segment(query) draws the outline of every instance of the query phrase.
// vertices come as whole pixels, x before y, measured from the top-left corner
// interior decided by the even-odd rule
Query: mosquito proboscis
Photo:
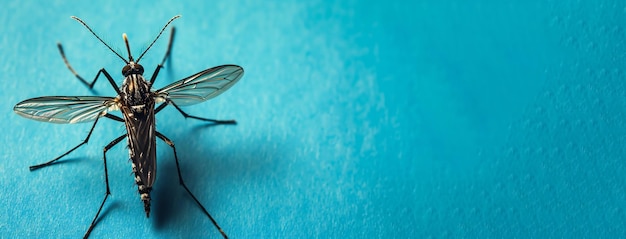
[[[93,131],[100,118],[105,118],[125,123],[127,133],[114,139],[104,147],[103,156],[106,192],[98,210],[84,236],[86,239],[95,227],[98,218],[110,194],[106,152],[127,137],[132,169],[146,216],[150,216],[150,193],[156,178],[156,138],[160,139],[173,149],[179,182],[223,236],[228,237],[211,215],[185,184],[181,173],[176,148],[171,140],[155,129],[155,115],[170,104],[186,118],[191,118],[216,124],[236,124],[235,120],[217,120],[189,115],[179,107],[199,103],[215,97],[228,89],[242,78],[244,71],[239,65],[225,65],[209,68],[156,90],[151,89],[160,70],[169,58],[176,28],[172,27],[166,53],[149,80],[143,78],[144,68],[138,63],[172,22],[181,16],[177,15],[169,20],[150,44],[135,61],[133,57],[127,36],[124,32],[123,37],[128,54],[128,60],[113,49],[105,42],[80,18],[72,16],[73,19],[81,23],[85,27],[103,44],[126,64],[122,69],[124,80],[120,88],[105,68],[100,69],[93,80],[89,83],[75,71],[67,59],[61,43],[57,45],[64,62],[76,78],[91,89],[102,74],[117,93],[117,97],[89,96],[47,96],[28,99],[17,104],[13,109],[18,115],[35,120],[54,123],[74,123],[93,122],[89,132],[82,142],[59,156],[45,163],[30,166],[31,171],[51,165],[89,141]],[[108,113],[120,109],[122,117]]]

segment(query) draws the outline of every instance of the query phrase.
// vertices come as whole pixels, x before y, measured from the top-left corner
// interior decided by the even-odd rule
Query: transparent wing
[[[29,99],[19,103],[14,107],[14,111],[19,115],[31,119],[45,122],[58,123],[79,123],[92,121],[105,114],[108,110],[112,110],[116,108],[116,103],[112,97],[82,96],[73,97],[65,96],[48,96]]]
[[[241,78],[244,72],[242,67],[234,65],[223,65],[208,69],[179,81],[173,83],[156,91],[157,97],[171,99],[176,105],[189,105],[202,102],[217,96],[227,90]]]

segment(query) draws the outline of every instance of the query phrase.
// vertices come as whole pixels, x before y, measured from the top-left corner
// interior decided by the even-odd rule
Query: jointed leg
[[[96,223],[96,221],[109,195],[110,195],[110,191],[108,177],[107,161],[106,156],[106,152],[111,148],[123,140],[126,136],[127,135],[123,135],[111,141],[107,146],[106,145],[103,151],[104,159],[105,180],[106,186],[106,193],[104,198],[90,226],[84,236],[85,239],[88,238]]]
[[[117,116],[110,114],[106,114],[102,117],[104,117],[120,122],[124,122],[124,119],[121,118]]]
[[[216,124],[236,124],[236,120],[219,120],[204,118],[191,115],[190,115],[185,112],[177,105],[172,101],[168,99],[166,102],[161,105],[155,110],[155,114],[162,110],[167,104],[171,104],[172,105],[186,118],[191,118],[204,121],[212,122]]]
[[[176,165],[179,178],[179,182],[182,186],[199,206],[202,210],[208,217],[214,225],[219,231],[225,239],[228,238],[224,231],[222,230],[214,219],[205,208],[199,201],[192,193],[185,184],[182,177],[180,169],[179,162],[177,156],[176,149],[173,142],[165,136],[159,132],[156,132],[157,136],[158,137],[166,143],[173,149],[175,160]]]
[[[48,166],[52,164],[61,158],[67,155],[76,149],[85,144],[88,142],[91,135],[97,123],[99,118],[96,118],[96,119],[89,132],[85,139],[84,138],[83,142],[77,145],[68,151],[61,155],[47,162],[41,164],[30,166],[29,168],[31,171]]]
[[[161,63],[159,64],[162,66],[164,65],[167,59],[169,59],[171,50],[172,48],[173,43],[175,34],[175,28],[176,27],[172,26],[168,43],[166,52],[163,58]]]
[[[76,149],[85,144],[88,142],[91,135],[99,119],[100,118],[96,118],[87,136],[83,141],[83,142],[61,155],[52,160],[49,161],[41,164],[30,166],[29,168],[31,171],[48,166],[52,164],[63,157],[67,155]],[[124,120],[114,115],[107,114],[103,116],[117,121],[123,121]]]
[[[64,62],[68,68],[75,76],[75,77],[88,87],[89,89],[93,89],[93,87],[95,83],[99,77],[101,73],[104,74],[111,84],[115,89],[118,94],[120,93],[119,88],[116,84],[114,80],[110,75],[104,68],[100,69],[91,83],[87,81],[76,72],[70,64],[66,57],[62,46],[61,43],[57,43],[57,45]]]
[[[160,70],[168,59],[169,59],[171,50],[173,43],[175,32],[175,28],[173,27],[172,26],[170,36],[166,52],[163,58],[161,63],[158,65],[157,66],[154,72],[151,77],[150,82],[152,84],[153,84]]]

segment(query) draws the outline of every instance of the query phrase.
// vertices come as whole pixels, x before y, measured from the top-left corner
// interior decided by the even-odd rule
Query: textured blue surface
[[[105,193],[101,148],[125,130],[120,123],[105,121],[98,125],[89,144],[71,154],[59,164],[30,173],[27,166],[47,161],[79,143],[89,130],[90,124],[66,125],[49,124],[23,119],[11,111],[17,101],[44,95],[93,95],[71,76],[60,58],[54,43],[61,41],[74,68],[89,79],[103,66],[119,80],[122,63],[69,16],[83,17],[110,45],[123,52],[122,32],[128,33],[134,52],[142,51],[170,17],[182,13],[183,17],[175,22],[178,31],[171,62],[156,82],[158,87],[212,66],[231,63],[245,67],[244,78],[228,92],[204,104],[185,108],[190,113],[206,117],[238,119],[239,125],[206,127],[200,122],[186,120],[170,108],[158,115],[158,129],[176,143],[186,183],[232,238],[277,238],[300,237],[335,238],[447,238],[523,238],[618,237],[626,235],[626,170],[624,159],[626,101],[624,97],[626,18],[625,1],[361,1],[227,1],[203,4],[123,1],[96,4],[84,2],[56,4],[51,1],[5,3],[0,11],[0,58],[1,86],[0,119],[2,150],[0,162],[0,238],[31,237],[80,237],[85,231]],[[133,181],[125,147],[119,145],[108,153],[112,194],[92,235],[96,238],[175,238],[220,237],[215,229],[178,184],[172,152],[164,143],[158,146],[159,173],[153,196],[153,217],[146,219]],[[167,41],[162,39],[142,61],[148,73],[161,58]],[[113,95],[108,83],[99,81],[95,94]]]

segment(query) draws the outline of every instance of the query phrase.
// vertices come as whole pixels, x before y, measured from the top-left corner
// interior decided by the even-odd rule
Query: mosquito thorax
[[[144,71],[144,67],[139,64],[132,61],[130,61],[127,65],[123,67],[122,72],[123,76],[126,77],[132,74],[136,74],[143,75]]]

